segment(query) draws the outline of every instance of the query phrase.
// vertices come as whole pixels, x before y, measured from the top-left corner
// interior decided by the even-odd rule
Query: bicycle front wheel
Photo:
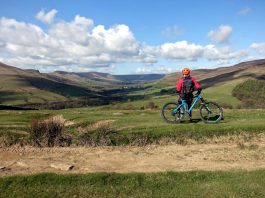
[[[176,124],[180,123],[181,120],[184,115],[183,107],[181,107],[178,109],[176,108],[180,105],[177,103],[172,102],[170,103],[166,103],[163,107],[161,113],[163,119],[168,123],[172,124]]]
[[[206,123],[219,123],[223,116],[223,111],[221,107],[218,104],[214,102],[206,102],[201,105],[200,110],[201,119]]]

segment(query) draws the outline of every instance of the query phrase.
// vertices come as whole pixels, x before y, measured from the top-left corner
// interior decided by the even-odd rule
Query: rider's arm
[[[201,90],[201,87],[197,81],[193,76],[192,78],[191,78],[194,84],[196,89],[199,90]]]
[[[182,86],[183,82],[183,78],[180,78],[178,81],[177,86],[176,84],[176,89],[177,93],[180,93]]]

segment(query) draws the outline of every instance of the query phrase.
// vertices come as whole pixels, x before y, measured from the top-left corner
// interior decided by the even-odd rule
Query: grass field
[[[78,129],[84,129],[96,123],[103,122],[109,122],[108,128],[116,133],[111,137],[115,139],[113,145],[129,144],[130,139],[145,137],[148,143],[153,143],[158,141],[163,138],[170,138],[174,141],[181,143],[186,139],[193,139],[197,141],[201,141],[205,138],[211,138],[217,136],[237,134],[247,133],[248,134],[253,134],[264,133],[265,125],[264,121],[265,117],[265,109],[240,109],[224,110],[225,119],[218,124],[206,124],[201,121],[198,112],[194,109],[193,116],[195,123],[186,123],[175,125],[171,125],[164,122],[160,114],[160,105],[168,98],[161,98],[155,102],[159,105],[159,108],[151,110],[150,109],[140,110],[139,107],[145,105],[148,101],[140,103],[141,102],[133,102],[125,103],[122,105],[115,105],[103,106],[95,108],[82,108],[76,109],[54,110],[28,111],[0,111],[0,136],[7,135],[15,136],[19,137],[24,136],[28,137],[27,132],[29,132],[29,125],[32,119],[36,118],[47,117],[54,115],[61,115],[72,124],[66,127],[65,133],[69,134],[75,139],[79,134]],[[133,109],[124,110],[124,108],[128,106]],[[96,129],[94,132],[97,133]]]
[[[17,176],[4,178],[0,178],[0,197],[69,197],[221,197],[253,197],[257,198],[265,196],[265,171],[261,170],[248,172],[247,171],[213,172],[202,171],[182,172],[149,173],[147,174],[137,173],[124,174],[108,173],[99,173],[79,175],[73,174],[69,175],[43,174],[28,176]]]
[[[161,117],[160,110],[165,102],[176,101],[177,97],[173,95],[154,96],[160,89],[149,89],[144,94],[142,90],[133,94],[140,94],[153,95],[150,99],[130,101],[105,106],[57,110],[23,111],[0,111],[0,138],[10,141],[10,145],[17,144],[21,138],[29,139],[30,123],[33,119],[43,119],[51,116],[62,115],[69,124],[65,128],[65,134],[70,135],[75,145],[80,145],[81,135],[86,134],[97,142],[96,146],[102,146],[98,135],[100,131],[96,129],[91,131],[86,130],[100,123],[107,123],[107,130],[112,133],[106,138],[111,140],[109,145],[116,146],[125,145],[142,146],[146,144],[159,144],[165,140],[183,145],[196,142],[198,145],[212,143],[219,137],[225,136],[227,140],[235,136],[241,136],[248,141],[265,132],[265,109],[224,109],[224,119],[218,124],[206,124],[201,121],[197,110],[192,111],[195,122],[171,125],[164,122]],[[43,173],[29,176],[0,177],[0,198],[5,197],[265,197],[265,170],[251,171],[240,170],[226,171],[217,171],[213,172],[205,171],[177,172],[143,173],[127,173],[123,174],[113,173],[66,174]],[[241,103],[234,97],[230,93],[235,85],[229,84],[221,84],[203,91],[205,98],[222,103],[231,104],[234,108]],[[262,151],[263,147],[255,143],[248,146],[243,143],[233,142],[236,147],[243,150],[249,149],[253,153]],[[147,108],[150,102],[154,102],[156,108],[152,109]],[[258,159],[263,156],[256,154]],[[251,148],[258,147],[259,151]],[[103,142],[105,146],[106,137]]]

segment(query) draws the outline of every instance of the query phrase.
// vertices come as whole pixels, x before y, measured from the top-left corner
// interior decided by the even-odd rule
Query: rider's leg
[[[179,105],[182,104],[181,99],[179,97],[178,102]]]
[[[192,99],[188,99],[190,100],[187,100],[188,108],[189,110],[192,104]],[[192,117],[192,112],[191,110],[189,114],[190,118]]]
[[[188,97],[187,95],[187,100],[188,108],[190,109],[191,106],[193,101],[193,95],[189,95]],[[190,121],[192,117],[192,111],[190,111],[189,115],[190,117]]]

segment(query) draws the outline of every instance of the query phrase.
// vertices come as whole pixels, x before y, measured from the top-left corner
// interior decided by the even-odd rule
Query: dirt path
[[[255,142],[245,143],[222,143],[196,144],[181,146],[183,145],[166,145],[164,146],[154,145],[143,147],[120,147],[74,148],[43,148],[41,149],[29,147],[21,148],[16,147],[0,149],[0,176],[4,176],[20,174],[28,174],[44,172],[71,173],[106,172],[147,172],[170,171],[210,170],[227,170],[240,169],[251,170],[265,168],[265,137],[260,140]]]

